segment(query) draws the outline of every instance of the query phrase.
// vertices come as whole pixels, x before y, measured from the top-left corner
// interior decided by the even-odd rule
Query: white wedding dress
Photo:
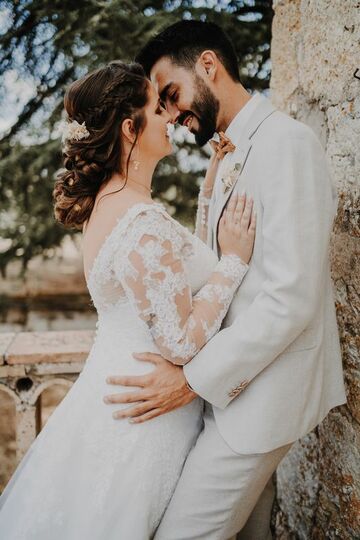
[[[114,420],[111,413],[120,406],[104,404],[103,397],[113,391],[106,382],[106,376],[117,374],[139,375],[153,370],[152,365],[133,359],[132,352],[157,352],[176,364],[184,364],[217,332],[247,268],[237,256],[223,256],[219,262],[213,252],[198,238],[168,215],[162,205],[138,203],[131,208],[118,222],[104,242],[94,262],[88,280],[88,287],[98,314],[96,337],[83,371],[35,441],[21,463],[0,499],[0,539],[9,540],[145,540],[152,538],[175,488],[185,460],[201,429],[202,421],[202,402],[199,398],[184,407],[146,422],[135,425],[125,420]]]

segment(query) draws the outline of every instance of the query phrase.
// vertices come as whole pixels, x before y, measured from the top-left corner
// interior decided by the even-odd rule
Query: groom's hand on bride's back
[[[120,393],[111,394],[104,397],[105,404],[127,404],[130,406],[113,412],[113,417],[117,419],[127,419],[132,423],[140,423],[151,419],[183,406],[194,400],[197,396],[188,386],[182,367],[176,366],[172,364],[161,356],[154,353],[137,353],[132,356],[138,360],[153,363],[155,367],[152,372],[142,376],[109,376],[106,381],[109,385],[128,387],[136,387],[139,389]]]

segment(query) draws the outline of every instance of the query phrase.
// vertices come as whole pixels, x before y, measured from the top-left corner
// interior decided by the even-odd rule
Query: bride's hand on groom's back
[[[247,264],[250,260],[252,255],[255,238],[256,226],[256,215],[253,208],[253,198],[246,198],[245,194],[241,195],[233,194],[230,199],[228,204],[224,211],[219,223],[218,232],[218,240],[222,255],[227,255],[234,254],[240,257],[243,262]]]

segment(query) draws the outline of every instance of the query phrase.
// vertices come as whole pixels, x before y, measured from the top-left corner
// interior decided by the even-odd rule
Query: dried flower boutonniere
[[[226,171],[221,179],[221,180],[223,184],[223,193],[225,193],[232,188],[236,181],[240,173],[241,173],[242,167],[241,163],[238,162],[233,165]]]

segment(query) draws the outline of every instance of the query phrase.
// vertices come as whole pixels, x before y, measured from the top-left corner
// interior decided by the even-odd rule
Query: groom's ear
[[[131,118],[127,118],[122,122],[121,127],[121,131],[122,135],[129,143],[133,144],[135,140],[136,136],[136,134],[134,128],[133,120]]]
[[[211,80],[209,81],[214,81],[217,73],[219,60],[215,52],[211,50],[204,50],[201,54],[198,60],[198,66],[203,73],[203,78]]]

